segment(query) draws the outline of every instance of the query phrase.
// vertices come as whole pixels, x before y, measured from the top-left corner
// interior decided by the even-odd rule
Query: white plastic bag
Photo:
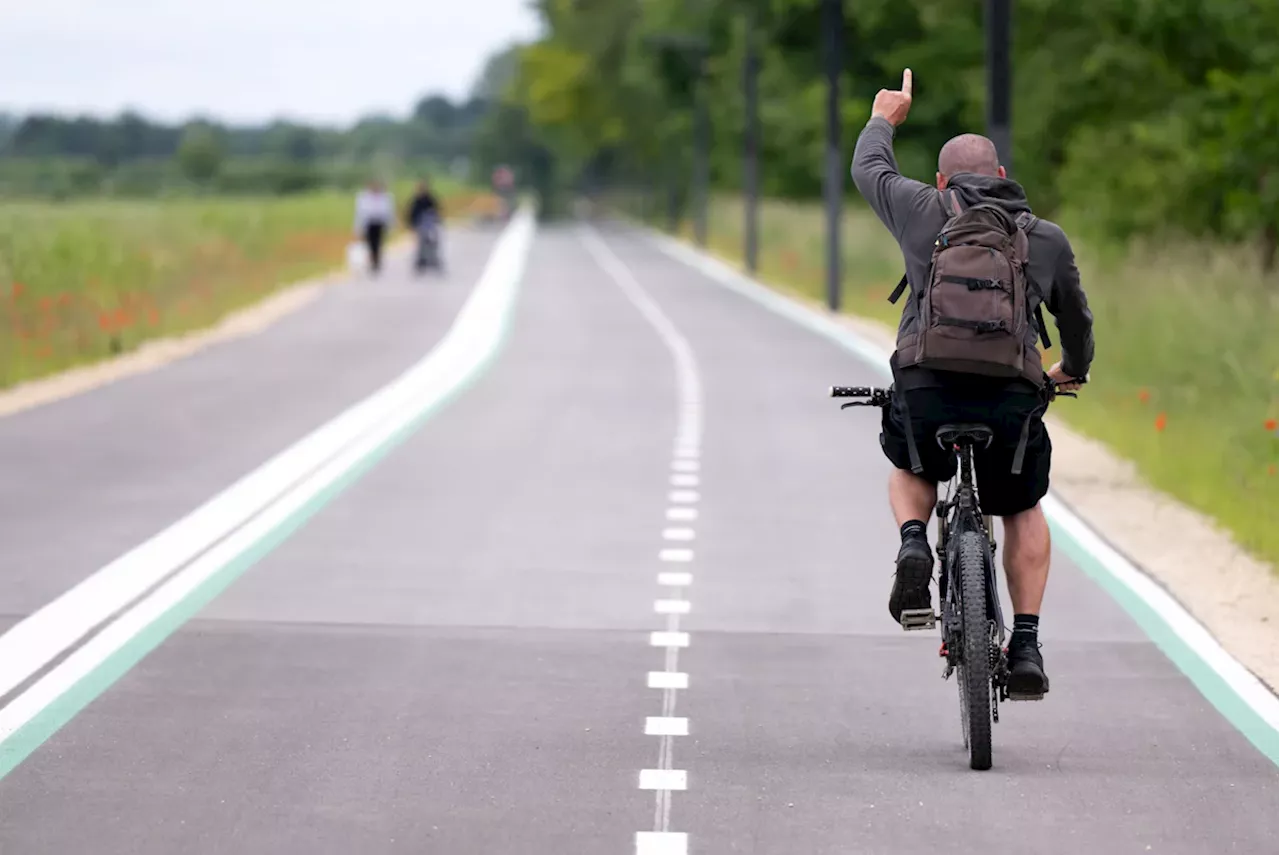
[[[361,241],[351,241],[347,247],[347,262],[349,267],[352,272],[364,272],[368,269],[369,263],[368,249],[365,243]]]

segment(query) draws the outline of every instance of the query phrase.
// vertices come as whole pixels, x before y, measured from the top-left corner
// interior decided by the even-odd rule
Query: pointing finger
[[[912,93],[912,72],[908,67],[903,73],[902,87],[901,91],[910,97]]]

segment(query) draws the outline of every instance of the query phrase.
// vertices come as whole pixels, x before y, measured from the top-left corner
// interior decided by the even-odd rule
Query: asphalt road
[[[897,535],[887,508],[874,413],[837,410],[825,387],[880,379],[848,352],[712,282],[622,227],[540,229],[529,255],[508,341],[488,371],[129,670],[125,671],[0,781],[0,853],[522,853],[556,855],[636,852],[636,832],[684,832],[688,852],[781,855],[1019,851],[1035,853],[1274,853],[1277,849],[1277,768],[1230,726],[1098,586],[1057,553],[1041,635],[1054,689],[1042,703],[1004,706],[990,773],[967,769],[953,682],[943,682],[934,633],[902,633],[885,610]],[[399,270],[339,287],[265,332],[66,401],[0,420],[0,630],[6,629],[409,367],[440,341],[485,265],[495,234],[451,233],[447,279],[414,280]],[[688,689],[650,688],[648,673],[671,669],[676,655]],[[653,646],[655,630],[688,633],[688,647]],[[676,572],[693,579],[664,585],[657,574]],[[683,790],[662,772],[684,771]]]

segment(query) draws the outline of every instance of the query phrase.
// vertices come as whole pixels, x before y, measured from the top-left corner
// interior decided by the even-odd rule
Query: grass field
[[[321,193],[290,197],[218,199],[202,198],[147,201],[89,201],[72,203],[0,202],[0,388],[132,349],[146,339],[201,328],[293,281],[341,266],[351,233],[353,199],[349,194]],[[446,212],[465,212],[483,198],[457,187],[441,187]],[[398,188],[397,203],[407,200],[407,188]]]
[[[1097,353],[1089,385],[1079,399],[1056,408],[1054,414],[1132,460],[1152,484],[1219,520],[1244,546],[1275,565],[1278,539],[1277,462],[1277,275],[1258,270],[1248,252],[1213,246],[1099,248],[1077,243],[1077,259],[1094,314]],[[814,299],[823,296],[824,228],[820,204],[769,201],[761,207],[760,276],[786,290]],[[885,300],[902,273],[900,252],[884,228],[865,207],[849,205],[844,223],[843,310],[895,325],[901,309]],[[714,252],[736,262],[742,258],[742,205],[737,198],[717,198],[711,210],[708,239]]]

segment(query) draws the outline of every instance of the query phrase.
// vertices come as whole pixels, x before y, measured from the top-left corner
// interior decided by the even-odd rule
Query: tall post
[[[705,247],[707,242],[707,219],[708,215],[710,127],[706,72],[706,54],[700,51],[694,54],[697,65],[696,76],[695,105],[694,192],[695,214],[694,229],[696,242],[701,247]]]
[[[845,157],[841,148],[840,105],[840,91],[839,82],[842,66],[844,15],[842,0],[823,0],[822,26],[825,50],[824,62],[827,80],[826,126],[826,158],[824,180],[824,194],[827,226],[826,291],[827,307],[834,312],[840,309],[841,273],[840,224]]]
[[[1011,128],[1011,0],[986,0],[985,11],[987,91],[986,108],[987,135],[995,144],[1001,163],[1009,174],[1013,174]]]
[[[743,65],[744,114],[744,260],[747,271],[753,275],[757,272],[758,256],[759,137],[758,96],[758,81],[759,63],[756,41],[756,21],[755,0],[747,0],[745,19],[745,45]]]

